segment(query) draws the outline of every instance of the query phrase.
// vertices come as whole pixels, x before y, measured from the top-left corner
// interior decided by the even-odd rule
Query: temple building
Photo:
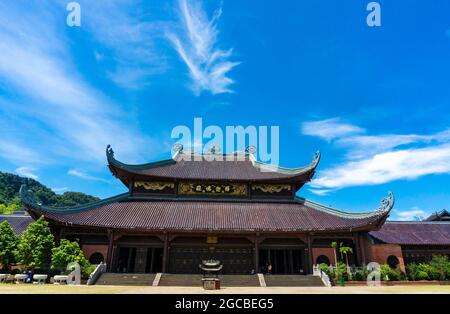
[[[317,152],[308,166],[292,169],[276,167],[256,161],[251,151],[224,155],[215,153],[201,154],[186,152],[180,147],[172,159],[131,166],[116,160],[112,149],[109,145],[106,151],[108,166],[112,174],[126,186],[128,192],[95,203],[69,208],[53,208],[40,205],[26,187],[21,188],[21,199],[30,216],[35,219],[44,216],[57,240],[63,238],[78,240],[87,258],[93,263],[105,261],[109,272],[128,273],[150,273],[197,274],[201,272],[198,266],[205,259],[221,260],[224,274],[249,274],[262,271],[269,263],[274,274],[311,274],[313,265],[320,263],[335,264],[335,258],[341,258],[330,245],[333,240],[354,248],[349,263],[359,265],[374,261],[404,268],[406,261],[424,258],[435,251],[450,254],[450,224],[442,221],[412,222],[385,222],[394,205],[394,197],[392,193],[382,200],[380,206],[371,212],[357,213],[343,211],[297,196],[297,192],[312,179],[321,156]]]

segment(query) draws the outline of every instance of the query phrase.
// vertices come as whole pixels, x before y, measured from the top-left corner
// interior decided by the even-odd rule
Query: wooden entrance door
[[[223,265],[222,274],[250,274],[254,266],[253,247],[232,247],[194,246],[190,247],[180,246],[173,246],[170,251],[169,262],[169,272],[174,273],[193,274],[197,274],[201,273],[199,266],[203,260],[210,260],[208,259],[220,260]]]

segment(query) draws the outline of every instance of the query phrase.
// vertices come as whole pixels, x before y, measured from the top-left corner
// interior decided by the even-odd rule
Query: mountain
[[[57,207],[64,206],[71,206],[98,201],[99,198],[79,192],[66,192],[60,195],[55,193],[49,188],[33,179],[21,177],[14,174],[8,173],[0,172],[0,208],[3,207],[17,208],[18,204],[20,209],[20,203],[19,190],[22,184],[26,184],[28,188],[32,190],[35,194],[37,199],[44,205],[48,205]]]

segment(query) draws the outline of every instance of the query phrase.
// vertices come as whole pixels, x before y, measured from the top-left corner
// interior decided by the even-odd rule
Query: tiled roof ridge
[[[295,198],[305,205],[313,208],[319,210],[335,215],[342,217],[363,218],[380,215],[387,215],[392,209],[394,205],[395,200],[393,192],[389,192],[387,197],[381,200],[381,205],[377,210],[370,212],[350,212],[331,207],[314,201],[299,197]]]
[[[36,198],[33,192],[27,189],[27,185],[23,184],[20,189],[19,193],[20,197],[22,203],[30,206],[36,209],[58,213],[65,213],[77,211],[81,211],[88,210],[109,204],[124,200],[128,198],[129,194],[128,192],[111,197],[107,198],[94,202],[81,205],[59,207],[45,206],[39,203]]]
[[[390,220],[386,221],[386,224],[416,224],[420,225],[427,224],[450,224],[450,221],[428,221],[424,220],[418,221],[395,221]]]
[[[310,164],[302,167],[290,168],[269,164],[258,161],[251,152],[235,152],[226,154],[210,153],[204,153],[200,154],[195,152],[185,153],[179,151],[170,159],[140,164],[127,164],[117,160],[114,156],[114,151],[110,145],[107,145],[106,152],[108,163],[124,170],[137,171],[161,167],[175,164],[183,159],[183,156],[190,155],[195,162],[195,156],[200,156],[203,162],[209,160],[204,156],[220,156],[225,157],[224,162],[227,156],[234,156],[243,155],[245,159],[236,161],[247,162],[245,161],[251,162],[256,169],[269,172],[276,172],[281,174],[292,175],[302,174],[302,173],[313,170],[318,166],[321,156],[320,151],[316,151]]]

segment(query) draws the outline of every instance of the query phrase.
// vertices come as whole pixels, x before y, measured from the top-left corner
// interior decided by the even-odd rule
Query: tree
[[[0,263],[4,269],[8,269],[10,264],[15,263],[15,251],[17,247],[18,240],[13,230],[10,225],[8,221],[3,221],[0,225]]]
[[[348,253],[353,253],[353,249],[351,247],[343,246],[343,243],[341,243],[339,250],[342,259],[344,254],[345,256],[347,268],[349,266],[348,261]]]
[[[46,268],[50,265],[52,249],[54,246],[54,238],[49,229],[48,228],[48,224],[44,219],[42,215],[38,220],[28,226],[19,239],[17,254],[18,261],[29,269]]]
[[[62,239],[59,246],[52,249],[52,260],[51,258],[52,267],[61,270],[65,270],[68,264],[74,262],[78,263],[82,269],[88,265],[88,261],[85,257],[84,254],[79,245],[78,242],[72,242],[66,239]]]

